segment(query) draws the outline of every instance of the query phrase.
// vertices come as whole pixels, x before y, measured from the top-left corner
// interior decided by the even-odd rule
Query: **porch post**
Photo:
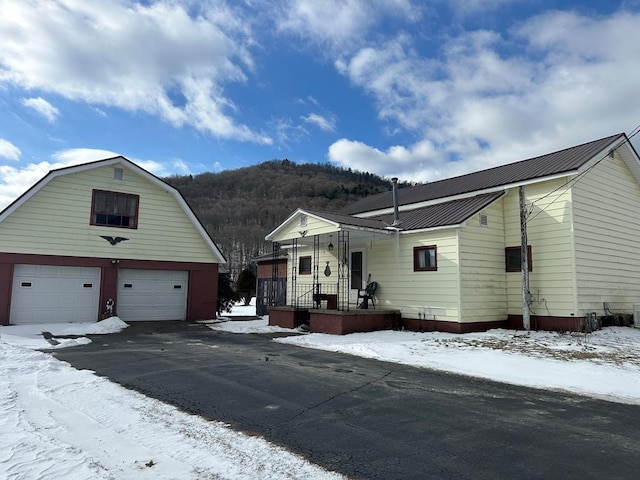
[[[298,265],[297,254],[297,237],[292,240],[292,255],[291,276],[292,274],[291,283],[291,304],[294,308],[298,306],[297,283],[297,269]]]
[[[349,265],[349,231],[338,231],[338,246],[337,250],[338,268],[338,285],[337,289],[338,303],[338,309],[342,311],[349,310],[349,280],[350,276]]]

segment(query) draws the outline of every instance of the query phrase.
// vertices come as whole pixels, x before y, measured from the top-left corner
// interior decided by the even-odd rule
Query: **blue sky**
[[[5,206],[50,169],[121,154],[160,176],[233,169],[283,157],[296,162],[323,162],[412,181],[430,181],[519,160],[621,132],[631,132],[640,122],[640,0],[549,1],[545,0],[243,0],[230,1],[160,0],[0,0],[0,208]]]

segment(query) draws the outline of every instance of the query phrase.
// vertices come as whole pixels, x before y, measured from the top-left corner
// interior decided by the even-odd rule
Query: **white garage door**
[[[15,265],[13,279],[10,318],[10,324],[25,324],[71,322],[95,322],[98,318],[98,309],[100,286],[100,268],[94,267],[81,267],[30,265]]]
[[[186,316],[188,285],[188,271],[152,270],[120,269],[118,273],[118,282],[117,315],[124,321],[171,320],[184,320]]]

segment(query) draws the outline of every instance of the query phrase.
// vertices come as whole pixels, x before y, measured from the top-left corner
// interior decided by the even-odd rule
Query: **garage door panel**
[[[184,320],[186,316],[188,281],[188,271],[120,269],[118,273],[118,290],[117,313],[120,318],[125,321],[168,320]]]
[[[77,267],[34,265],[16,265],[14,269],[11,304],[10,323],[15,324],[23,324],[69,322],[92,322],[98,320],[98,312],[100,277],[100,267]]]

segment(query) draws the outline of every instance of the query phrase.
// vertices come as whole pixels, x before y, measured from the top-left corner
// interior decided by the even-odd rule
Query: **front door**
[[[350,276],[349,280],[350,286],[350,291],[349,300],[351,304],[359,304],[358,295],[358,291],[365,288],[366,284],[366,257],[364,249],[354,249],[350,251]]]

